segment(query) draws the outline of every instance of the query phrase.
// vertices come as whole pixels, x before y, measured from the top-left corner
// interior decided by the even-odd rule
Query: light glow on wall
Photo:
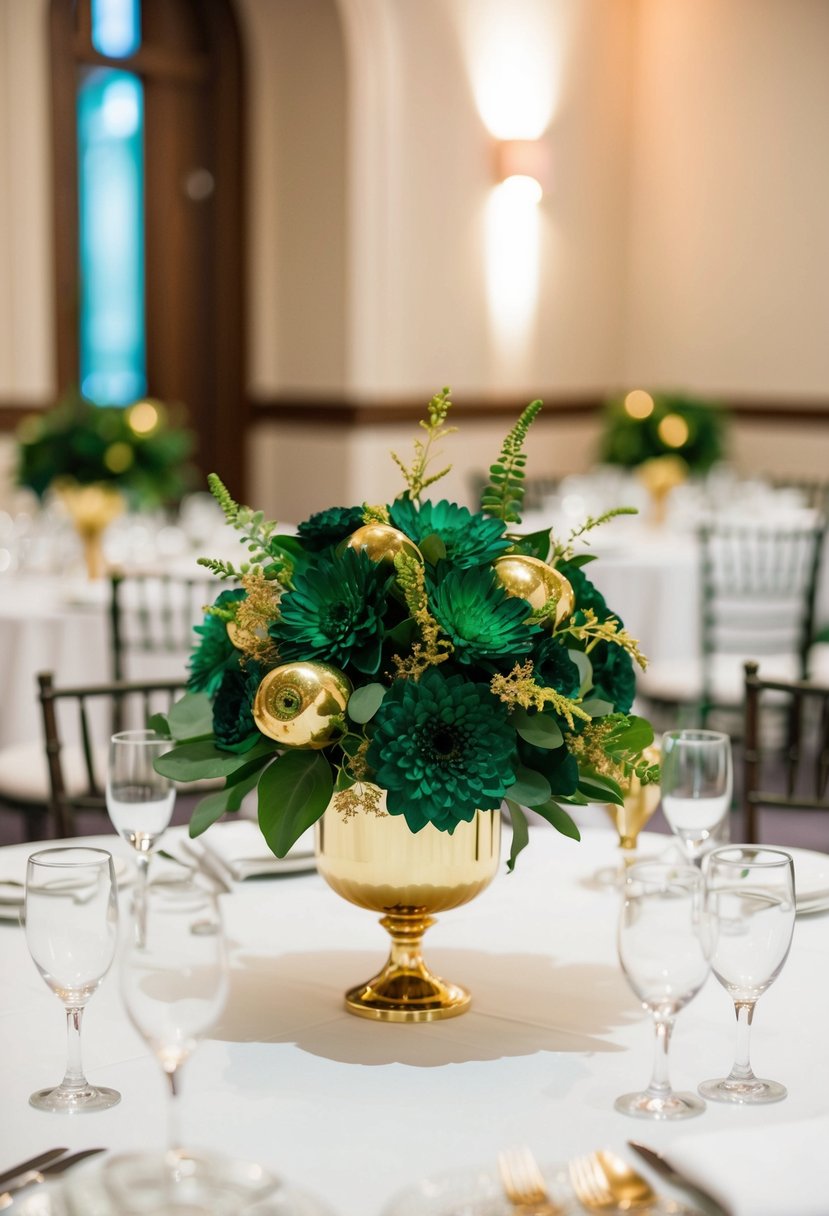
[[[513,176],[494,188],[488,201],[486,217],[486,271],[488,304],[495,336],[503,354],[517,354],[525,344],[534,318],[538,295],[540,230],[538,204],[540,192],[537,182],[530,178]]]
[[[559,45],[547,0],[514,0],[509,4],[491,1],[474,7],[475,20],[468,27],[468,61],[473,90],[480,115],[491,134],[499,139],[538,139],[548,127],[558,98],[560,67],[556,49]]]

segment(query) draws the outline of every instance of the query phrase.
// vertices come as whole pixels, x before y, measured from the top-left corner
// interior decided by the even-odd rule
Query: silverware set
[[[45,1182],[50,1178],[58,1176],[85,1158],[104,1152],[105,1149],[98,1147],[70,1153],[66,1147],[57,1147],[11,1167],[0,1174],[0,1210],[4,1210],[13,1203],[15,1195],[29,1185]]]
[[[697,1210],[661,1196],[654,1190],[650,1183],[622,1158],[609,1150],[601,1150],[572,1159],[568,1164],[569,1181],[576,1198],[584,1211],[609,1214],[614,1213],[640,1212],[644,1216],[650,1212],[676,1216],[692,1216]],[[499,1172],[504,1192],[517,1216],[563,1216],[571,1210],[551,1196],[539,1167],[528,1148],[515,1148],[499,1154]],[[687,1189],[727,1216],[722,1208],[665,1164],[663,1160],[644,1146],[630,1142],[630,1147],[641,1153],[654,1167],[670,1173],[670,1181]]]

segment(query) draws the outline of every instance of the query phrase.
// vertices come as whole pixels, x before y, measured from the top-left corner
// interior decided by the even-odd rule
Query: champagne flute
[[[106,801],[109,817],[116,830],[134,849],[138,870],[138,881],[135,894],[135,930],[140,938],[144,931],[143,908],[147,886],[150,854],[157,846],[171,820],[175,799],[173,782],[155,771],[154,761],[172,748],[172,740],[149,729],[121,731],[111,737],[107,775]]]
[[[789,953],[795,921],[794,867],[791,856],[779,850],[750,846],[730,846],[712,851],[705,862],[707,904],[718,925],[718,939],[711,963],[715,976],[733,999],[737,1022],[737,1034],[734,1064],[728,1077],[707,1081],[698,1087],[703,1096],[718,1101],[748,1104],[774,1103],[786,1097],[787,1089],[779,1082],[757,1078],[751,1068],[749,1052],[750,1032],[756,1001],[777,978]]]
[[[731,805],[733,782],[730,736],[718,731],[694,729],[667,731],[662,740],[661,783],[663,813],[672,830],[681,842],[688,860],[698,866],[709,840],[728,814]]]
[[[653,1017],[655,1030],[655,1053],[652,1077],[646,1090],[619,1096],[614,1105],[621,1113],[660,1120],[675,1120],[694,1116],[703,1112],[705,1104],[693,1094],[673,1092],[668,1075],[668,1052],[675,1016],[700,990],[710,971],[711,936],[710,921],[704,907],[702,874],[695,866],[639,861],[626,872],[618,935],[619,960],[630,986]]]
[[[228,992],[228,968],[222,923],[215,894],[192,879],[149,884],[145,894],[143,939],[136,933],[127,934],[120,960],[121,993],[130,1020],[154,1052],[169,1083],[169,1114],[168,1151],[162,1156],[150,1153],[127,1154],[114,1158],[106,1168],[107,1184],[118,1203],[118,1211],[164,1213],[185,1210],[191,1214],[214,1211],[204,1190],[215,1182],[215,1167],[209,1159],[181,1148],[177,1124],[177,1099],[181,1068],[222,1012]]]
[[[65,1006],[67,1022],[67,1063],[65,1075],[59,1086],[40,1089],[30,1096],[30,1105],[42,1110],[67,1113],[101,1111],[119,1102],[120,1094],[114,1089],[92,1086],[85,1077],[81,1057],[81,1027],[84,1008],[107,974],[116,952],[118,924],[117,888],[111,854],[101,849],[74,846],[49,848],[34,853],[28,858],[23,916],[28,949],[43,979]]]

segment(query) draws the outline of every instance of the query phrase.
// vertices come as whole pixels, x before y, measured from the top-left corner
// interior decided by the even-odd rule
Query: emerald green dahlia
[[[227,669],[238,666],[239,653],[233,646],[229,639],[225,620],[212,615],[205,615],[203,623],[194,627],[194,631],[201,639],[192,654],[188,665],[189,673],[187,688],[194,692],[204,692],[213,698],[218,692]],[[246,592],[240,588],[221,592],[212,606],[221,608],[246,597]]]
[[[245,669],[237,665],[225,670],[213,708],[213,731],[217,747],[239,753],[249,750],[261,737],[253,717],[253,703],[263,672],[257,663],[251,661]]]
[[[429,603],[432,612],[454,647],[453,659],[464,666],[481,663],[511,666],[530,651],[535,637],[540,633],[539,626],[526,624],[531,610],[527,602],[521,598],[508,595],[490,568],[450,569],[439,564],[434,581],[429,584]]]
[[[462,568],[489,563],[509,548],[511,543],[504,535],[506,527],[503,521],[478,513],[472,513],[466,508],[445,500],[434,503],[428,500],[417,504],[406,496],[397,499],[390,507],[390,518],[393,525],[418,544],[430,535],[436,534],[444,543],[447,560],[457,567]]]
[[[316,551],[335,545],[346,538],[363,524],[363,508],[353,507],[332,507],[314,514],[298,525],[297,532],[307,547]]]
[[[451,833],[458,822],[472,820],[476,810],[497,810],[514,779],[515,734],[507,719],[507,708],[493,698],[488,685],[474,683],[459,675],[444,677],[438,667],[431,667],[416,681],[409,679],[393,683],[373,721],[373,734],[366,758],[378,784],[387,790],[387,808],[390,814],[402,814],[414,833],[430,822],[437,828]]]
[[[359,672],[372,675],[379,669],[384,627],[383,621],[387,589],[394,576],[394,570],[375,563],[362,551],[347,549],[342,554],[323,557],[294,578],[294,584],[281,598],[278,618],[270,627],[270,634],[277,644],[281,661],[325,661],[342,670],[352,663]]]

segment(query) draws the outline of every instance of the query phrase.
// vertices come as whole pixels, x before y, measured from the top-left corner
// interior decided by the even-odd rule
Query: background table
[[[671,1126],[631,1119],[612,1110],[617,1094],[646,1085],[652,1062],[653,1030],[619,970],[615,944],[618,893],[595,884],[594,873],[617,859],[613,832],[589,830],[580,844],[539,827],[512,876],[503,872],[477,900],[442,916],[426,937],[426,958],[438,973],[469,986],[473,1010],[454,1020],[417,1025],[382,1025],[347,1015],[342,1006],[343,991],[373,973],[383,961],[387,940],[374,915],[341,901],[317,874],[247,881],[222,899],[233,966],[230,1000],[220,1025],[183,1071],[181,1125],[186,1142],[257,1160],[325,1199],[340,1216],[378,1216],[395,1192],[426,1176],[457,1168],[492,1167],[500,1148],[527,1143],[543,1163],[561,1163],[574,1154],[605,1145],[622,1152],[629,1137],[663,1148],[680,1134],[791,1121],[825,1112],[829,1054],[824,1013],[829,995],[826,917],[798,918],[791,955],[780,978],[759,1003],[752,1042],[755,1068],[788,1084],[790,1098],[777,1106],[747,1110],[711,1104],[702,1118]],[[37,1112],[28,1105],[29,1092],[62,1076],[65,1047],[62,1010],[35,970],[19,926],[0,923],[0,1012],[3,1040],[0,1119],[1,1166],[60,1142],[75,1148],[98,1144],[120,1150],[164,1144],[166,1082],[123,1011],[114,973],[89,1004],[84,1026],[85,1064],[89,1080],[119,1088],[124,1100],[109,1112],[68,1119]],[[735,1041],[731,1000],[712,977],[700,994],[679,1016],[671,1052],[673,1084],[686,1089],[729,1068]],[[643,852],[661,852],[666,838],[642,836]],[[119,839],[106,838],[115,853],[129,856]]]

